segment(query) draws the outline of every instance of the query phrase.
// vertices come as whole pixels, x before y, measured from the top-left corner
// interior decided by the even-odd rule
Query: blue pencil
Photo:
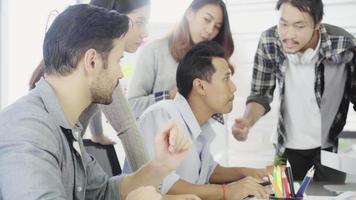
[[[296,197],[302,197],[305,191],[313,178],[315,170],[313,165],[312,168],[308,170],[308,171],[302,182],[300,187],[296,195]]]

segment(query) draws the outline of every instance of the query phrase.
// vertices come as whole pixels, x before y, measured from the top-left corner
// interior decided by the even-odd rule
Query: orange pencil
[[[275,197],[282,197],[283,193],[282,192],[279,188],[275,179],[270,175],[268,175],[271,183],[272,185],[272,187],[274,194]]]

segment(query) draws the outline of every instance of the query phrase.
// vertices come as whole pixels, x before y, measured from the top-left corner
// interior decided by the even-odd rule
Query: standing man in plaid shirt
[[[276,157],[283,160],[288,159],[293,168],[293,175],[296,180],[302,180],[309,168],[314,165],[316,169],[315,180],[345,182],[345,174],[321,165],[320,160],[320,150],[335,151],[337,144],[337,137],[344,127],[350,102],[355,105],[356,82],[355,73],[356,62],[355,53],[356,40],[351,34],[336,26],[321,23],[323,15],[323,4],[321,0],[278,0],[276,8],[280,13],[279,24],[262,33],[254,61],[253,76],[250,95],[247,100],[246,110],[242,118],[236,119],[231,131],[237,140],[246,140],[249,130],[255,123],[259,119],[270,110],[270,104],[273,99],[273,93],[278,81],[280,100],[280,104],[278,120],[276,151]]]

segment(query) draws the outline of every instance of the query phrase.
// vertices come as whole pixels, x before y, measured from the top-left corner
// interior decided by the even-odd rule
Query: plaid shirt
[[[263,33],[260,39],[257,51],[255,55],[251,93],[246,102],[255,102],[260,104],[265,107],[266,113],[270,110],[270,104],[273,99],[273,93],[276,86],[276,79],[278,82],[280,97],[280,106],[277,130],[278,138],[276,146],[277,155],[281,156],[285,150],[285,143],[287,135],[284,124],[283,108],[285,97],[284,93],[285,83],[285,73],[288,63],[286,60],[286,53],[283,49],[278,34],[276,25]],[[315,68],[316,76],[314,88],[317,103],[320,109],[321,99],[324,89],[324,61],[340,59],[345,52],[356,46],[356,40],[353,36],[342,29],[328,24],[321,24],[320,30],[321,42],[318,59]],[[356,56],[354,55],[353,60],[346,64],[346,68],[348,73],[344,94],[340,106],[329,131],[329,140],[337,146],[337,136],[342,130],[345,124],[350,100],[354,105],[356,111],[356,93]]]

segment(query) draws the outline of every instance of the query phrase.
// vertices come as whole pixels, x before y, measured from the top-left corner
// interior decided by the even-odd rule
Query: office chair
[[[117,175],[120,175],[122,172],[118,158],[116,154],[115,149],[113,145],[102,145],[98,143],[95,143],[88,139],[83,139],[83,143],[87,152],[93,156],[103,169],[109,176],[109,177]]]

